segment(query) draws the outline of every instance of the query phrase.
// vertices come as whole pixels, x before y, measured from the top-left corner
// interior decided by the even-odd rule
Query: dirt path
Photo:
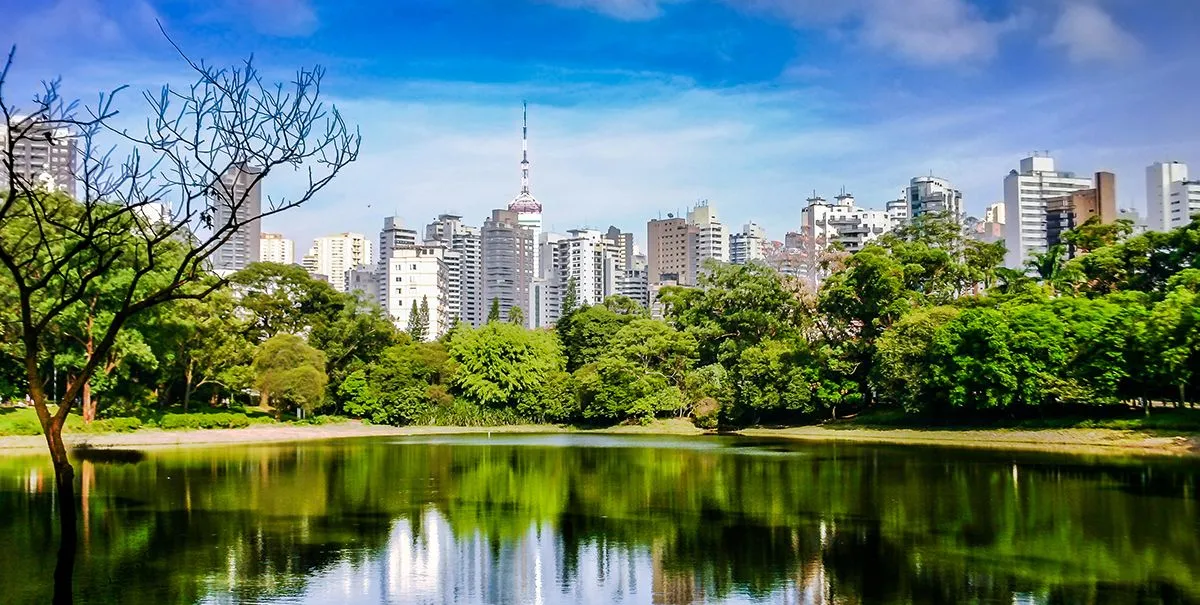
[[[1006,429],[972,430],[906,429],[877,429],[842,427],[805,426],[805,427],[745,429],[736,433],[747,436],[770,437],[806,440],[935,445],[973,448],[1106,454],[1127,453],[1149,455],[1200,456],[1200,438],[1194,435],[1180,436],[1161,436],[1132,431],[1108,429],[1052,429],[1030,430]]]
[[[1130,431],[1104,429],[986,430],[888,429],[806,426],[786,428],[756,428],[737,431],[738,435],[820,441],[841,441],[871,443],[918,444],[976,448],[1037,451],[1055,451],[1081,453],[1192,456],[1200,455],[1200,436],[1159,436]],[[659,420],[647,426],[621,426],[591,431],[552,425],[527,425],[496,427],[397,427],[370,425],[352,421],[323,425],[258,425],[237,429],[179,430],[170,431],[147,429],[126,433],[94,434],[76,433],[63,436],[70,446],[85,444],[94,447],[133,447],[149,449],[230,444],[259,444],[359,437],[490,433],[571,433],[697,435],[706,433],[682,419]],[[0,455],[24,455],[44,452],[46,446],[41,436],[0,437]]]

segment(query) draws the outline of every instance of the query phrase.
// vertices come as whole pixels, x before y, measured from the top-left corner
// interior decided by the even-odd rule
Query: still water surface
[[[76,464],[83,497],[79,559],[75,575],[76,603],[508,603],[548,605],[564,603],[985,603],[1200,602],[1200,469],[1193,460],[1124,460],[855,445],[783,443],[745,439],[530,435],[524,436],[379,439],[148,453],[141,462]],[[49,602],[56,545],[49,466],[39,458],[0,458],[0,604]]]

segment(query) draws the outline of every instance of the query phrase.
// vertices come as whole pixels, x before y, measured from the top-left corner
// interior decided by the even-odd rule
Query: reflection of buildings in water
[[[713,586],[712,570],[671,567],[669,550],[663,542],[642,546],[595,537],[577,543],[563,537],[562,528],[532,524],[517,536],[492,538],[482,528],[456,533],[446,518],[432,507],[417,514],[393,521],[386,545],[381,550],[346,548],[336,563],[310,574],[302,589],[293,594],[294,601],[306,603],[338,602],[437,605],[485,603],[510,603],[528,605],[591,603],[677,605],[759,602],[816,605],[828,603],[828,584],[819,552],[807,554],[788,577],[783,577],[767,599],[751,597],[735,587],[729,595]],[[792,547],[805,550],[798,542]],[[224,591],[209,592],[213,597]]]

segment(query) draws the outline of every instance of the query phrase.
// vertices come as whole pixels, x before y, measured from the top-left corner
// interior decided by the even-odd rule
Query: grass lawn
[[[998,418],[976,419],[934,418],[927,416],[909,415],[897,410],[887,410],[862,413],[855,417],[826,423],[827,428],[866,428],[883,429],[896,428],[937,430],[1004,429],[1035,430],[1078,429],[1104,429],[1138,431],[1149,433],[1200,433],[1200,409],[1160,405],[1151,408],[1149,416],[1140,410],[1115,409],[1111,410],[1095,410],[1091,415],[1068,414],[1038,418]]]
[[[185,414],[170,410],[164,411],[155,410],[140,417],[128,417],[100,419],[86,426],[79,414],[73,412],[67,419],[66,433],[103,433],[128,432],[142,428],[179,429],[237,428],[258,424],[275,424],[273,410],[247,406],[228,409],[205,407]],[[35,410],[31,407],[0,407],[0,436],[18,436],[41,435],[41,429]],[[319,416],[300,423],[319,423],[331,421],[331,417]],[[285,421],[294,421],[294,417],[285,417]]]

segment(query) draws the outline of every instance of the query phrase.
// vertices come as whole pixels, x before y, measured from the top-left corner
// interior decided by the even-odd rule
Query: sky
[[[297,68],[319,65],[327,69],[322,91],[363,134],[361,157],[305,206],[268,220],[263,228],[295,239],[299,256],[316,236],[354,230],[374,237],[388,214],[418,229],[441,213],[457,213],[476,226],[519,193],[521,102],[529,102],[532,193],[542,202],[547,231],[616,225],[645,241],[645,222],[708,199],[728,225],[757,221],[774,240],[799,227],[801,209],[813,192],[830,199],[845,187],[863,206],[881,208],[915,176],[933,173],[961,188],[969,215],[981,216],[986,205],[1002,199],[1004,176],[1034,150],[1050,151],[1062,169],[1084,174],[1106,169],[1117,173],[1119,205],[1144,211],[1144,167],[1157,160],[1191,161],[1200,173],[1199,0],[149,0],[0,0],[0,41],[17,45],[16,65],[4,91],[6,98],[33,96],[41,80],[62,76],[64,89],[89,104],[100,91],[129,84],[117,101],[123,123],[135,125],[147,115],[140,91],[188,81],[187,67],[167,44],[159,24],[190,57],[231,66],[252,55],[267,79],[286,81]],[[300,185],[286,173],[266,182],[267,194],[286,195]]]

